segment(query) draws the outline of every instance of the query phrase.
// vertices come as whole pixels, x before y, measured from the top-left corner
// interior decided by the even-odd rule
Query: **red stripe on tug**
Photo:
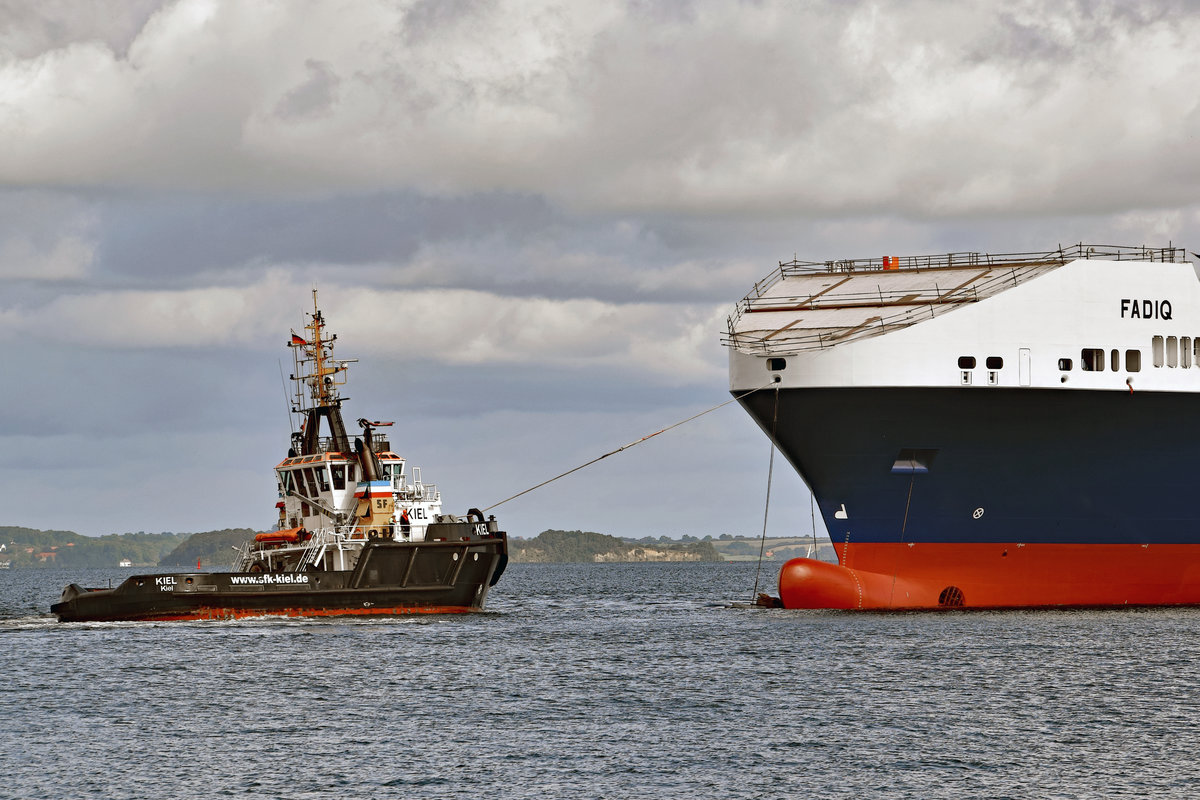
[[[785,608],[891,610],[903,609],[1200,605],[1200,544],[1100,544],[946,543],[856,543],[835,545],[840,565],[798,557],[783,564],[779,580],[780,599]]]
[[[296,607],[273,609],[239,609],[214,607],[199,608],[191,612],[148,615],[127,618],[136,621],[181,621],[236,620],[263,617],[323,617],[346,616],[405,616],[429,614],[466,614],[480,609],[463,606],[439,606],[411,607],[340,608]]]

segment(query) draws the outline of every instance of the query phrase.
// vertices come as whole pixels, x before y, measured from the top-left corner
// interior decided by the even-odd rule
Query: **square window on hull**
[[[901,449],[891,468],[892,473],[901,474],[928,473],[931,465],[938,451],[934,449]]]
[[[1081,352],[1080,365],[1082,370],[1087,371],[1104,371],[1105,363],[1105,351],[1101,349],[1084,348]]]

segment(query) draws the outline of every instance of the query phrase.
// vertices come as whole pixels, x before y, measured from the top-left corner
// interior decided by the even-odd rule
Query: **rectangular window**
[[[323,492],[327,492],[329,489],[329,471],[323,466],[318,466],[315,471],[319,489]]]
[[[938,451],[934,449],[902,449],[894,461],[891,471],[900,474],[927,473]]]
[[[1181,337],[1180,342],[1180,363],[1181,367],[1188,368],[1192,367],[1192,343],[1190,337]]]
[[[1060,358],[1058,361],[1058,368],[1062,371],[1070,371],[1072,368],[1072,359],[1068,358]]]
[[[1132,372],[1136,372],[1140,371],[1140,350],[1134,349],[1126,351],[1125,355],[1126,367],[1127,371]]]
[[[1119,350],[1115,349],[1111,349],[1111,370],[1115,372],[1120,371],[1120,359]]]
[[[331,466],[333,486],[335,490],[345,490],[346,465],[341,464],[335,464]]]
[[[1095,371],[1099,372],[1104,370],[1105,357],[1105,353],[1103,349],[1086,348],[1081,351],[1081,369],[1085,371]]]
[[[1179,362],[1178,341],[1177,337],[1169,335],[1166,339],[1166,362],[1168,367],[1173,368],[1177,367]]]
[[[1154,367],[1163,367],[1165,362],[1164,357],[1164,340],[1162,336],[1154,336],[1152,340],[1152,358]]]

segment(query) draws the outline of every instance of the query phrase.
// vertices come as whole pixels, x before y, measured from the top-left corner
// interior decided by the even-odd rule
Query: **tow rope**
[[[571,469],[505,499],[486,507],[481,511],[486,512],[585,468],[610,456],[631,448],[661,434],[708,414],[754,393],[773,386],[774,382],[742,393],[726,401],[623,446],[619,447]]]
[[[773,472],[773,464],[776,447],[776,434],[778,415],[779,391],[776,387],[773,419],[771,433],[769,466],[767,479],[762,532],[754,586],[752,593],[752,601],[760,603],[758,589],[762,563],[764,555]]]

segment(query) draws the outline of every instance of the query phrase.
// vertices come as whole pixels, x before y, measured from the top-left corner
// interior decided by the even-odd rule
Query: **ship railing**
[[[315,445],[317,453],[323,453],[340,452],[334,449],[334,441],[333,437],[327,436],[317,437],[316,445]]]
[[[239,545],[232,548],[238,551],[238,555],[235,564],[238,571],[244,570],[248,564],[250,551],[252,540],[248,540]]]
[[[1058,266],[1074,260],[1097,258],[1108,260],[1152,262],[1183,263],[1187,261],[1187,250],[1172,245],[1157,248],[1144,246],[1100,245],[1079,243],[1047,252],[1001,253],[997,254],[969,251],[912,256],[898,256],[822,261],[803,261],[795,258],[789,262],[779,262],[777,269],[754,285],[753,290],[738,304],[748,306],[763,295],[785,277],[809,274],[883,272],[899,270],[919,272],[923,270],[1008,266]]]
[[[1036,274],[1044,262],[1011,267],[1006,270],[990,271],[987,279],[966,285],[943,286],[935,279],[927,289],[914,291],[912,287],[886,291],[878,284],[874,291],[795,295],[777,295],[744,302],[743,312],[796,311],[865,307],[950,305],[974,302],[989,295],[993,290],[1011,284],[1015,286],[1029,275]]]
[[[938,290],[931,296],[906,302],[896,302],[890,306],[899,309],[895,313],[874,315],[853,326],[846,327],[792,328],[784,332],[736,331],[731,327],[721,340],[722,344],[745,352],[766,355],[782,355],[825,348],[864,338],[878,335],[941,315],[962,305],[975,302],[1008,285],[1016,285],[1037,270],[1003,270],[983,281],[943,293]],[[837,302],[801,306],[795,305],[763,310],[805,310],[856,305],[842,302],[840,297]],[[866,296],[857,306],[865,308],[876,307],[883,313],[890,305],[880,301],[878,294]]]
[[[396,491],[399,499],[403,501],[435,501],[439,499],[440,495],[436,484],[408,484],[401,486],[397,486]]]
[[[326,453],[341,452],[335,449],[335,441],[333,437],[327,436],[322,436],[317,438],[315,447],[317,453]],[[373,434],[371,438],[372,449],[377,453],[384,452],[390,450],[390,442],[387,434]],[[348,438],[352,443],[355,436],[352,434],[348,434]]]
[[[304,572],[309,566],[319,563],[324,556],[329,544],[335,539],[336,535],[323,527],[312,533],[311,537],[305,544],[306,546],[299,559],[291,570],[295,572]]]
[[[968,251],[912,256],[887,256],[876,258],[836,260],[818,262],[795,260],[788,262],[779,262],[778,277],[803,273],[869,272],[899,270],[916,271],[937,269],[1048,264],[1062,264],[1073,260],[1099,258],[1107,260],[1179,263],[1187,261],[1185,248],[1172,246],[1160,247],[1086,244],[1081,242],[1054,250],[1041,252],[991,253]]]
[[[1091,245],[1081,243],[1045,253],[994,254],[967,252],[920,256],[865,259],[819,262],[781,262],[777,270],[755,285],[754,290],[736,304],[734,311],[727,319],[727,335],[722,338],[723,345],[753,350],[756,337],[737,333],[735,328],[745,313],[767,311],[808,311],[825,308],[903,305],[928,307],[928,316],[936,316],[935,306],[954,306],[974,301],[1011,282],[1014,286],[1029,274],[1035,274],[1043,267],[1055,267],[1079,259],[1095,259],[1148,262],[1187,263],[1187,250],[1179,247],[1152,248],[1143,246]],[[816,295],[762,296],[784,277],[829,272],[883,272],[900,269],[912,271],[953,268],[968,268],[974,266],[989,268],[1007,267],[979,283],[953,289],[943,294],[935,281],[931,297],[928,291],[914,295],[911,289],[884,292],[879,286],[875,292]],[[854,336],[841,336],[837,333],[823,334],[816,338],[838,344],[845,339],[884,332],[878,329],[860,331],[856,327]],[[882,327],[892,323],[892,319],[881,317],[877,320]],[[763,351],[777,352],[778,348],[763,343]],[[910,317],[910,312],[899,312],[893,318]],[[798,337],[788,336],[790,342]]]

